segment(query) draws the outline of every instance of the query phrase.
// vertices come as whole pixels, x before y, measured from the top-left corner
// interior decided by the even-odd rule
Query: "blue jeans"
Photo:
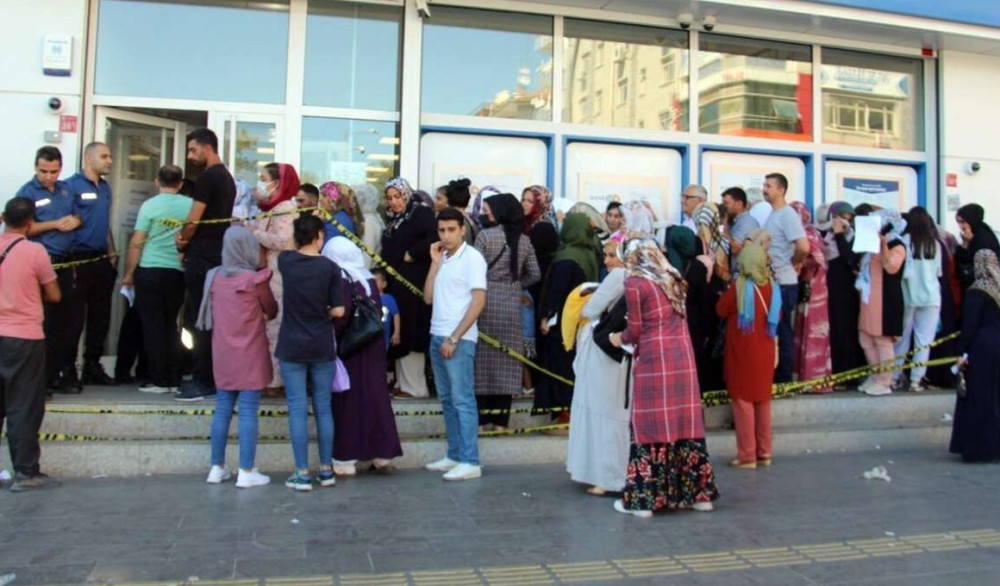
[[[442,404],[447,440],[447,458],[465,464],[479,465],[478,438],[479,418],[474,386],[474,370],[476,343],[461,339],[450,360],[440,356],[440,350],[444,337],[432,335],[429,349],[437,393]]]
[[[793,285],[781,285],[780,288],[782,304],[781,317],[778,329],[778,348],[779,360],[774,379],[776,383],[792,382],[792,374],[794,350],[794,327],[792,314],[797,304],[798,298],[798,284]]]
[[[219,389],[216,395],[216,404],[211,426],[211,465],[224,466],[227,440],[234,407],[238,397],[239,413],[239,468],[245,470],[253,470],[258,439],[258,411],[261,400],[261,390],[225,390]]]
[[[296,470],[308,470],[308,414],[307,379],[312,382],[312,404],[316,422],[318,448],[321,465],[328,466],[332,465],[332,460],[334,437],[334,425],[332,413],[331,391],[335,370],[335,362],[301,363],[281,360],[280,366],[285,385],[286,396],[289,413],[289,430]]]

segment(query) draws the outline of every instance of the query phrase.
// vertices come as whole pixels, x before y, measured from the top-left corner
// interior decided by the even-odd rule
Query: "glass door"
[[[281,153],[282,121],[281,117],[264,115],[223,112],[210,114],[209,126],[214,129],[220,140],[220,156],[236,180],[244,182],[248,189],[256,185],[261,170],[266,164],[277,161],[277,155]]]

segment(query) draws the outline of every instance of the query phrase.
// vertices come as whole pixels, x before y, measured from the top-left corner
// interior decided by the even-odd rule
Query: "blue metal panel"
[[[993,0],[967,0],[957,3],[938,0],[819,0],[820,3],[831,4],[934,19],[966,23],[1000,28],[1000,3]]]

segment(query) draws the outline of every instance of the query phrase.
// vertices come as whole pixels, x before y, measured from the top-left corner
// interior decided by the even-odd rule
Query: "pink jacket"
[[[278,308],[268,283],[272,274],[270,269],[228,277],[218,274],[212,284],[212,306],[213,316],[212,345],[214,361],[213,371],[217,388],[223,390],[261,390],[271,382],[273,373],[265,329],[265,321],[276,317]]]

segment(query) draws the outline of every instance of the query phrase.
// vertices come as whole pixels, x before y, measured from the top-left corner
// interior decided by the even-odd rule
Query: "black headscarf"
[[[983,207],[977,204],[968,204],[958,209],[957,216],[970,225],[973,233],[973,238],[969,246],[970,252],[974,255],[978,250],[985,249],[992,250],[995,254],[1000,255],[1000,243],[991,227],[985,221],[985,211]]]
[[[512,276],[515,280],[519,279],[518,247],[520,238],[524,230],[525,218],[521,204],[515,196],[509,193],[502,193],[491,196],[485,200],[495,220],[503,229],[510,252],[510,268]]]

